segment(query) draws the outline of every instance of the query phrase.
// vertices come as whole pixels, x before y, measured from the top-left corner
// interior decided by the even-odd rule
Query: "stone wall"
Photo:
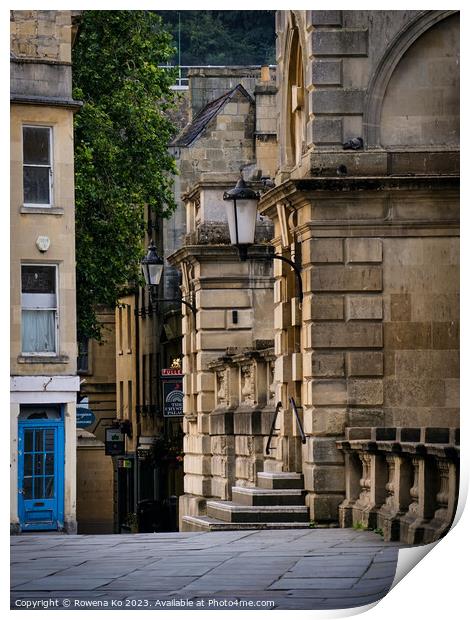
[[[78,534],[112,534],[114,530],[113,491],[113,458],[104,454],[104,443],[91,434],[84,431],[78,431],[77,436],[77,512]]]
[[[345,490],[344,458],[335,445],[347,426],[458,426],[458,209],[457,178],[436,178],[415,178],[335,181],[315,179],[285,183],[262,198],[261,212],[270,216],[275,222],[274,244],[278,253],[301,257],[304,296],[301,308],[295,294],[292,270],[284,265],[275,265],[275,306],[274,313],[277,397],[284,401],[290,395],[298,394],[307,441],[300,463],[297,456],[300,445],[298,438],[288,452],[294,456],[280,458],[283,470],[303,470],[308,503],[314,520],[334,519]],[[295,439],[295,429],[285,424],[282,429],[283,442]],[[295,333],[302,326],[298,341]]]
[[[12,54],[17,58],[46,60],[71,63],[71,48],[76,29],[74,21],[78,11],[63,11],[45,10],[33,11],[15,10],[10,12],[10,45]]]
[[[301,467],[313,520],[336,520],[338,505],[345,491],[348,469],[335,445],[347,426],[458,426],[458,343],[458,100],[458,13],[451,11],[279,11],[277,17],[279,165],[275,188],[262,197],[259,211],[274,220],[276,251],[294,260],[301,267],[304,293],[303,304],[293,299],[295,281],[291,268],[275,264],[275,305],[274,316],[277,391],[281,400],[294,393],[300,401],[307,440],[300,463],[293,445],[293,458],[282,458],[283,470],[294,464],[298,472]],[[343,148],[343,143],[358,136],[364,141],[354,150]],[[281,430],[285,441],[294,434],[288,425]]]
[[[422,237],[418,238],[385,239],[383,243],[384,261],[384,346],[385,350],[384,379],[384,404],[385,424],[392,426],[407,426],[414,424],[421,426],[458,426],[459,413],[459,246],[457,237]]]
[[[261,68],[258,66],[246,67],[229,66],[225,67],[202,67],[190,69],[188,74],[190,83],[190,99],[191,115],[190,120],[208,103],[216,99],[223,94],[239,84],[241,84],[250,95],[253,95],[255,88],[261,77]],[[275,74],[275,68],[271,67],[269,73],[272,80]]]
[[[459,47],[459,16],[454,14],[438,23],[418,38],[400,60],[387,87],[382,107],[380,130],[380,139],[383,147],[405,145],[411,146],[432,145],[448,148],[459,145],[459,64],[455,54]]]
[[[263,460],[265,470],[303,472],[311,519],[321,522],[335,521],[347,488],[348,465],[336,442],[344,438],[345,427],[411,427],[458,426],[457,395],[457,263],[459,154],[456,129],[456,83],[458,15],[452,11],[279,11],[277,15],[277,94],[271,84],[260,85],[268,111],[266,119],[257,110],[256,123],[267,143],[271,131],[277,126],[279,144],[276,186],[261,197],[258,212],[274,221],[272,241],[276,253],[295,262],[301,272],[304,297],[301,303],[294,270],[283,262],[274,260],[273,321],[275,402],[282,402],[275,451]],[[226,319],[232,296],[224,293],[212,317],[196,326],[185,323],[188,382],[187,411],[198,411],[188,426],[211,436],[211,420],[220,420],[222,430],[210,446],[212,457],[201,451],[193,494],[225,493],[235,479],[238,438],[231,426],[234,417],[214,406],[213,381],[207,377],[204,390],[191,376],[193,364],[205,364],[224,343],[247,347],[231,334],[204,333],[208,327]],[[215,285],[225,281],[227,289],[254,266],[227,265],[229,254],[222,246],[223,229],[218,241],[213,237],[205,256],[200,246],[186,280],[189,284],[204,276],[212,301]],[[188,200],[189,243],[199,243],[208,219],[198,200]],[[403,97],[403,110],[414,110],[415,118],[394,121],[389,102]],[[304,447],[288,403],[294,399],[307,437]],[[357,149],[343,148],[343,142],[361,137]],[[428,54],[435,61],[422,71],[421,59]],[[408,121],[416,128],[408,140],[403,139]],[[261,145],[256,145],[255,157],[263,158]],[[180,260],[189,259],[193,251],[190,246]],[[202,286],[197,308],[205,303]],[[271,112],[275,95],[277,120]],[[424,96],[428,107],[417,109]],[[391,125],[398,127],[396,135],[390,135]],[[421,72],[422,83],[411,78]],[[410,87],[400,95],[404,83]]]
[[[239,92],[235,92],[232,98],[225,105],[216,116],[212,118],[190,148],[181,148],[178,164],[181,175],[181,189],[183,193],[198,181],[201,174],[214,172],[219,173],[227,172],[236,173],[243,167],[254,164],[255,156],[253,136],[255,127],[255,115],[254,102]]]
[[[248,98],[238,93],[200,133],[188,146],[178,146],[178,135],[171,150],[175,157],[179,171],[174,180],[174,194],[177,207],[170,219],[163,221],[163,243],[165,258],[183,246],[187,225],[186,207],[182,198],[204,175],[227,174],[238,173],[241,167],[247,169],[249,175],[273,177],[277,168],[277,138],[275,68],[257,67],[200,67],[189,70],[189,92],[183,95],[174,119],[180,132],[208,104],[240,84],[246,90]],[[167,265],[164,274],[164,297],[171,298],[178,297],[177,292],[180,282],[180,275],[177,269]]]
[[[449,150],[458,145],[458,47],[459,17],[456,11],[277,11],[277,50],[279,99],[278,104],[281,171],[292,171],[289,134],[292,112],[289,108],[289,73],[292,61],[292,32],[297,31],[303,65],[304,83],[299,85],[303,93],[304,128],[301,161],[296,162],[299,177],[307,175],[312,167],[323,169],[330,158],[325,154],[340,149],[343,142],[359,136],[363,138],[366,147],[380,148],[391,146],[403,148],[434,145]],[[312,160],[313,150],[320,152]],[[412,162],[408,162],[408,171],[412,171]]]
[[[90,340],[88,344],[88,370],[80,373],[82,381],[80,388],[81,395],[88,397],[88,405],[95,415],[96,425],[92,427],[98,440],[105,442],[105,428],[116,414],[116,374],[115,311],[110,308],[100,308],[98,317],[102,327],[102,341]]]
[[[209,364],[225,353],[228,346],[240,349],[253,348],[255,340],[265,340],[271,333],[269,317],[264,310],[272,304],[271,273],[269,262],[250,260],[241,265],[235,252],[230,246],[215,248],[208,246],[187,246],[181,252],[181,258],[188,258],[191,254],[188,283],[182,292],[187,295],[192,289],[194,302],[197,309],[196,321],[187,313],[183,320],[183,349],[184,395],[185,468],[184,489],[186,494],[207,497],[216,496],[226,499],[235,475],[235,444],[233,412],[215,408],[222,402],[217,396],[221,389]],[[238,399],[239,394],[236,388],[232,390],[232,396]],[[199,514],[183,509],[180,514]],[[258,259],[262,258],[261,248]],[[246,467],[239,462],[239,467]]]
[[[223,193],[236,183],[236,175],[216,177],[200,182],[187,197],[188,226],[187,245],[169,257],[169,262],[182,270],[182,296],[193,303],[197,311],[195,316],[183,306],[183,323],[184,419],[183,423],[185,460],[184,494],[180,501],[180,516],[202,514],[205,509],[205,499],[214,496],[227,499],[236,478],[252,485],[256,471],[261,468],[260,453],[263,444],[251,434],[253,424],[259,424],[246,409],[237,422],[244,439],[236,439],[234,432],[234,410],[245,401],[238,388],[241,379],[234,379],[232,373],[241,373],[242,359],[234,360],[218,373],[216,367],[218,363],[226,364],[227,360],[215,361],[225,355],[228,347],[242,351],[256,348],[256,343],[264,343],[272,338],[272,319],[266,309],[272,307],[272,269],[265,246],[256,244],[251,250],[247,261],[241,263],[236,249],[229,244]],[[264,224],[260,223],[258,232],[263,231],[270,235]],[[255,401],[266,404],[266,394]],[[246,359],[246,366],[254,365],[253,359]],[[215,240],[213,230],[219,231],[220,238]],[[266,390],[266,380],[260,384]],[[219,373],[226,375],[224,381]]]

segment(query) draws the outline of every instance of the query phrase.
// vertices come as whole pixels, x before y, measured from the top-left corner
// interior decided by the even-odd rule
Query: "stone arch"
[[[304,48],[301,39],[301,29],[294,13],[290,11],[289,26],[285,42],[285,64],[287,79],[284,86],[282,111],[283,117],[283,162],[286,167],[293,168],[300,162],[303,145],[306,139],[307,102],[304,69],[305,65]]]
[[[364,126],[364,139],[366,148],[381,148],[381,120],[383,103],[392,75],[405,54],[418,39],[435,25],[449,17],[458,13],[458,11],[426,11],[421,13],[404,28],[391,42],[379,63],[369,83],[365,103],[363,126]]]

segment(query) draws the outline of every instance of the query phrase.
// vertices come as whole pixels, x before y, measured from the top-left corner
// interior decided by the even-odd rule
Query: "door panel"
[[[19,423],[19,483],[18,487],[20,524],[22,529],[53,530],[57,529],[61,526],[63,519],[63,430],[62,421],[27,421]]]

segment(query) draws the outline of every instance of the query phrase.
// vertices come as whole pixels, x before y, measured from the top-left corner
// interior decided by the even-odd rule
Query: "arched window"
[[[287,108],[286,112],[287,116],[286,131],[287,129],[286,142],[286,162],[288,166],[293,167],[300,163],[302,152],[302,146],[305,141],[305,98],[304,75],[302,55],[302,48],[300,44],[298,27],[294,26],[291,31],[288,64]]]

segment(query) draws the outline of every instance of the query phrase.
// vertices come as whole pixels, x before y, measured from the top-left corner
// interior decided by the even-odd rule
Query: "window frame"
[[[25,357],[58,357],[60,348],[59,337],[59,307],[60,302],[59,297],[59,265],[56,263],[47,263],[43,262],[39,263],[29,262],[22,262],[20,266],[20,291],[21,323],[20,327],[21,351],[21,355]],[[54,317],[55,325],[55,350],[53,351],[34,352],[24,351],[23,348],[23,310],[30,310],[34,309],[23,306],[23,297],[24,293],[22,291],[22,271],[23,267],[51,267],[55,268],[55,308],[45,307],[37,311],[47,310],[51,310],[55,311]],[[28,293],[26,295],[41,295],[42,294]]]
[[[54,176],[54,162],[53,151],[54,139],[53,135],[54,127],[50,125],[36,124],[30,122],[26,123],[22,123],[21,130],[22,176],[22,203],[24,208],[52,208],[54,204],[54,184],[53,180]],[[43,129],[49,129],[49,164],[25,164],[24,151],[24,128]],[[24,170],[26,166],[30,167],[45,168],[49,168],[49,203],[30,203],[25,201],[24,178]]]

